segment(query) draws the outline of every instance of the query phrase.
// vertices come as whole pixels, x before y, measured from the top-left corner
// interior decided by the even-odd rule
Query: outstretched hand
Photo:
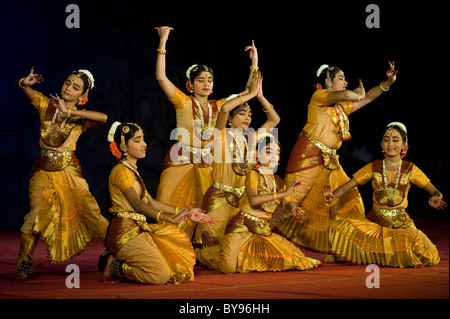
[[[324,201],[328,204],[332,204],[335,199],[335,197],[331,189],[331,187],[330,185],[326,185],[322,191],[324,199]]]
[[[66,114],[68,110],[65,104],[65,101],[62,99],[56,94],[56,96],[50,94],[51,98],[57,102],[57,106],[60,111],[64,114]]]
[[[299,180],[294,180],[289,183],[288,183],[285,191],[288,197],[291,193],[292,193],[293,189],[300,185],[301,185],[301,181]]]
[[[190,219],[195,222],[205,224],[210,223],[214,223],[214,222],[213,218],[205,213],[205,211],[199,208],[195,208],[193,209],[188,211],[189,213],[189,219]]]
[[[174,28],[167,26],[162,26],[160,27],[155,27],[156,31],[157,30],[161,40],[165,40],[165,42],[168,38],[170,33],[170,31],[174,30]]]
[[[390,62],[389,60],[389,66],[390,64],[389,70],[386,71],[386,75],[391,85],[394,81],[395,83],[397,72],[398,74],[398,70],[395,70],[395,66],[394,61]]]
[[[250,51],[249,54],[249,58],[251,59],[253,67],[258,65],[258,52],[256,47],[254,43],[254,40],[252,40],[252,45],[248,46],[245,47],[244,51]]]
[[[295,208],[292,212],[293,217],[298,220],[300,220],[304,214],[304,212],[302,208],[298,206],[298,207]]]
[[[361,79],[359,79],[359,84],[358,88],[355,89],[354,92],[359,94],[360,96],[360,100],[364,99],[366,94],[365,89],[364,87]]]
[[[440,210],[441,210],[447,207],[447,203],[441,199],[439,195],[434,195],[436,196],[432,196],[429,200],[429,205],[435,209]]]
[[[43,76],[40,74],[34,74],[34,66],[32,66],[30,72],[28,76],[23,79],[21,84],[28,86],[31,86],[38,83],[42,83],[44,80]]]

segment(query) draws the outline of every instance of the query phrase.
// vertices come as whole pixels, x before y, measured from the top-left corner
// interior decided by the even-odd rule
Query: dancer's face
[[[338,71],[335,76],[332,82],[332,90],[335,91],[339,91],[346,90],[348,83],[345,79],[345,77],[343,71]]]
[[[259,156],[258,157],[260,165],[273,170],[274,169],[276,168],[279,162],[280,158],[280,149],[277,143],[276,142],[272,142],[272,143],[265,145],[265,147],[258,151]]]
[[[144,135],[142,131],[143,130],[140,130],[135,132],[133,136],[128,140],[127,145],[127,150],[128,156],[129,156],[135,159],[141,159],[145,158],[146,155],[147,145],[144,139]]]
[[[234,128],[240,128],[244,131],[247,130],[252,120],[252,112],[249,106],[247,105],[242,105],[244,106],[240,106],[231,113],[230,116],[229,120],[231,121],[231,127]]]
[[[75,74],[72,74],[67,77],[62,86],[61,91],[61,96],[63,100],[70,102],[78,102],[83,93],[84,85],[83,80]]]
[[[385,155],[385,156],[393,158],[400,157],[402,151],[405,146],[405,144],[400,133],[394,128],[392,128],[385,131],[382,142],[381,143],[382,149]]]
[[[203,71],[194,79],[193,83],[191,83],[194,94],[200,96],[205,97],[209,96],[212,92],[214,84],[213,75],[209,72]]]

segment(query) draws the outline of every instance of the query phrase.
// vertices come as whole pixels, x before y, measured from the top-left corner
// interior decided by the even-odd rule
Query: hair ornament
[[[90,83],[90,88],[91,90],[94,86],[94,78],[92,74],[89,70],[85,69],[80,69],[77,71],[76,72],[85,74],[88,78]]]
[[[198,66],[198,64],[192,64],[194,65],[190,66],[186,72],[186,76],[188,80],[191,80],[190,75],[191,71],[193,71],[194,70],[195,73],[196,69],[195,71],[194,68],[197,68]]]
[[[388,124],[387,127],[388,128],[393,126],[397,126],[401,128],[405,133],[406,135],[407,133],[407,129],[405,125],[403,123],[399,122],[392,122]]]
[[[318,76],[316,77],[320,77],[320,76],[324,69],[330,68],[329,67],[329,65],[325,64],[323,64],[317,71],[316,75]]]
[[[117,143],[114,141],[113,140],[110,144],[110,148],[111,152],[115,158],[120,159],[121,159],[123,155],[122,154],[119,149],[118,150]]]
[[[108,140],[109,142],[113,142],[114,141],[114,137],[118,126],[122,124],[121,123],[117,121],[112,124],[110,129],[108,133]]]

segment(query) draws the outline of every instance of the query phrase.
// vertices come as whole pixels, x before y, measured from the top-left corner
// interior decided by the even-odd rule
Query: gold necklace
[[[397,166],[402,164],[402,159],[398,160],[400,161],[395,162],[391,162],[385,159],[385,161],[386,165],[391,166]]]

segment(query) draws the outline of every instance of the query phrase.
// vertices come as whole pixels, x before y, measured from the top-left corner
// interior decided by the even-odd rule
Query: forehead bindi
[[[390,129],[386,131],[385,136],[385,137],[393,139],[393,138],[400,139],[401,139],[401,136],[399,132],[395,129]]]
[[[213,77],[211,73],[204,71],[202,71],[196,79],[213,79]]]
[[[74,74],[73,74],[69,76],[66,80],[74,84],[75,84],[81,88],[83,88],[84,84],[82,79]]]

